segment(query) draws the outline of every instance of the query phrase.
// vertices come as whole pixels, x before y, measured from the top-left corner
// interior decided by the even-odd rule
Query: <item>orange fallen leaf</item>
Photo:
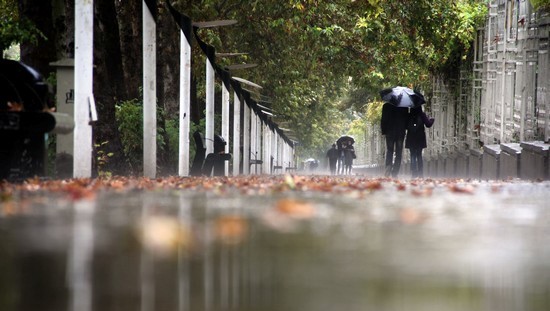
[[[467,194],[472,194],[474,193],[474,189],[471,187],[467,187],[456,185],[453,184],[448,187],[451,192]]]
[[[423,222],[428,218],[426,214],[416,209],[412,208],[404,208],[399,211],[399,217],[401,222],[405,224],[418,224]]]
[[[289,216],[302,219],[309,218],[313,216],[315,211],[313,205],[310,203],[297,200],[293,199],[281,199],[276,204],[276,210],[281,213]]]
[[[248,225],[247,220],[240,216],[229,215],[231,216],[223,216],[217,219],[216,218],[215,227],[216,237],[224,243],[233,245],[238,244],[244,240],[248,232]]]
[[[143,221],[138,229],[140,239],[144,246],[152,252],[153,254],[161,256],[166,256],[170,254],[174,254],[180,249],[185,251],[189,251],[192,245],[192,238],[190,229],[175,218],[164,216],[150,216]]]
[[[377,181],[371,181],[366,183],[365,188],[368,190],[378,190],[382,189],[382,183],[380,181],[376,180]]]
[[[433,191],[433,189],[431,188],[425,188],[423,189],[413,189],[411,190],[411,194],[414,196],[424,197],[428,197],[432,195]]]

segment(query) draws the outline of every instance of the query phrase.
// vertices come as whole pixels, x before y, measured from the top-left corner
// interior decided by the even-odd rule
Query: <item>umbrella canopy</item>
[[[339,139],[338,137],[337,143],[338,147],[342,147],[341,146],[345,141],[348,144],[353,145],[355,141],[353,137],[348,135],[342,135]]]
[[[380,92],[381,97],[384,101],[394,105],[397,107],[411,108],[418,107],[424,104],[425,102],[424,96],[419,92],[406,87],[397,86],[397,87],[385,89]]]

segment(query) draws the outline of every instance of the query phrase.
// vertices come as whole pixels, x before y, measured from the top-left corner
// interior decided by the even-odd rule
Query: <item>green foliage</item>
[[[375,101],[368,103],[366,111],[366,121],[372,124],[376,124],[380,122],[382,113],[382,108],[384,103],[381,101]]]
[[[364,117],[365,116],[356,115],[356,117],[351,123],[349,129],[346,134],[356,138],[356,143],[359,137],[363,137],[365,132],[367,129],[367,123]]]
[[[122,102],[116,106],[116,112],[115,114],[123,148],[124,153],[131,168],[135,171],[141,170],[143,165],[142,161],[143,147],[143,111],[141,103],[138,99],[131,100]]]
[[[125,157],[133,171],[141,171],[143,164],[142,160],[143,156],[143,109],[141,100],[137,99],[127,101],[123,101],[116,106],[116,118]],[[163,108],[158,108],[157,113],[157,120],[164,118],[164,127],[161,126],[157,127],[157,149],[168,148],[168,165],[171,167],[177,167],[179,152],[179,119],[175,116],[165,116]],[[203,129],[205,126],[203,118],[200,124],[191,124],[190,127],[190,139],[194,131]],[[193,141],[190,142],[190,159],[192,160],[194,156],[196,147]]]
[[[110,141],[105,141],[98,144],[94,144],[95,150],[95,157],[99,177],[103,177],[108,178],[112,177],[112,172],[105,170],[105,168],[110,159],[114,154],[110,152],[107,152],[104,150],[107,145]]]
[[[190,15],[193,20],[235,19],[240,22],[234,26],[200,30],[199,35],[219,50],[246,52],[250,54],[237,58],[217,60],[221,65],[239,63],[259,63],[257,69],[248,70],[237,75],[263,85],[262,94],[272,98],[275,113],[285,117],[276,121],[292,129],[300,143],[300,152],[312,154],[323,148],[353,122],[354,116],[343,112],[350,107],[357,112],[365,104],[379,99],[378,91],[389,86],[402,85],[430,90],[430,73],[442,71],[454,73],[463,56],[467,55],[477,27],[484,22],[487,12],[486,0],[389,0],[350,1],[346,0],[321,1],[309,0],[274,0],[254,1],[232,0],[205,0],[201,1],[179,0],[178,4],[180,9]],[[197,76],[203,76],[204,62],[202,58],[194,60],[198,67],[193,69]],[[197,86],[198,97],[203,98],[203,86]],[[375,109],[368,118],[377,119]],[[198,50],[193,57],[204,57]]]
[[[168,155],[169,159],[169,163],[168,163],[170,167],[177,167],[178,163],[179,149],[179,121],[177,117],[173,119],[165,119],[165,130],[168,141],[166,145],[170,147],[168,149],[169,153]]]
[[[543,9],[544,10],[550,10],[550,0],[530,0],[531,5],[535,8],[535,10]]]
[[[485,18],[488,13],[488,9],[486,5],[481,2],[469,1],[464,0],[457,2],[458,16],[458,26],[455,33],[458,38],[458,40],[462,46],[469,48],[472,41],[476,38],[474,37],[477,27],[481,26],[485,20]]]
[[[27,42],[36,43],[39,37],[45,38],[42,32],[40,32],[32,22],[27,19],[20,18],[17,7],[17,0],[0,0],[0,53],[14,44],[22,42]]]

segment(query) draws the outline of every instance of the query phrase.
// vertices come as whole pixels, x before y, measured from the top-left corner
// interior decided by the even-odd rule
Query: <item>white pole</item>
[[[245,102],[243,105],[244,110],[243,131],[243,174],[247,176],[250,172],[250,156],[251,128],[251,112],[250,107]]]
[[[73,222],[72,237],[68,254],[68,279],[70,290],[70,311],[92,311],[93,289],[92,282],[93,277],[92,268],[92,263],[93,259],[95,234],[94,229],[94,213],[96,210],[96,201],[90,200],[80,200],[75,203],[74,210],[75,213]]]
[[[229,153],[229,148],[230,138],[229,129],[230,107],[230,93],[223,82],[222,85],[222,136],[226,142],[225,148],[224,149],[225,153]],[[228,162],[224,160],[224,176],[228,176],[229,171]]]
[[[144,0],[142,9],[143,21],[143,144],[143,162],[144,176],[151,178],[156,177],[156,96],[156,25],[152,15]]]
[[[241,103],[237,93],[234,92],[234,97],[233,128],[233,176],[239,175],[240,169],[240,136],[241,132],[240,129],[241,125],[240,118],[240,109]]]
[[[180,37],[181,54],[180,52],[180,92],[179,141],[179,146],[178,169],[179,176],[189,176],[189,142],[190,120],[191,84],[191,46],[182,30],[181,32]]]
[[[502,82],[501,96],[500,101],[501,99],[500,111],[501,115],[500,116],[500,134],[499,138],[501,143],[505,143],[505,113],[506,87],[506,68],[507,48],[508,34],[507,27],[504,27],[503,49],[502,54]],[[504,3],[505,5],[504,12],[508,12],[508,0]]]
[[[287,156],[288,167],[292,167],[293,166],[292,163],[293,162],[292,159],[292,146],[289,144],[287,144],[287,152],[286,156]]]
[[[264,158],[263,167],[263,173],[266,174],[270,174],[270,161],[271,163],[270,155],[271,151],[270,150],[271,141],[270,132],[269,128],[267,124],[263,124],[262,128],[263,148],[263,160]]]
[[[286,172],[286,167],[290,166],[288,162],[288,146],[286,142],[286,140],[282,147],[283,152],[282,156],[282,160],[283,172]]]
[[[252,109],[251,112],[251,124],[250,137],[251,135],[250,142],[250,154],[251,160],[256,160],[258,159],[257,148],[257,125],[256,118],[257,118],[256,114]],[[257,164],[250,168],[252,169],[250,173],[254,172],[254,174],[257,173]]]
[[[278,158],[278,165],[281,166],[281,173],[283,173],[285,172],[284,159],[284,144],[285,142],[279,134],[278,139],[278,152],[277,150]]]
[[[205,134],[206,154],[207,155],[213,152],[214,127],[215,97],[215,76],[214,69],[208,58],[206,60],[206,130]]]
[[[89,101],[92,97],[93,91],[93,1],[77,0],[75,4],[75,70],[74,83],[75,101],[74,118],[75,122],[74,135],[74,157],[73,176],[77,178],[84,177],[91,177],[92,165],[92,128],[90,124],[90,110]]]
[[[255,141],[257,160],[261,160],[263,159],[262,150],[262,128],[261,119],[260,121],[259,115],[255,114],[256,127],[255,132]],[[255,169],[255,173],[258,174],[258,170],[260,171],[259,173],[262,173],[262,166],[258,167],[256,164]]]
[[[190,261],[186,253],[187,250],[180,246],[177,252],[177,268],[178,290],[178,311],[186,311],[191,310],[190,303],[190,294],[191,280],[190,273],[191,269],[190,265]],[[179,198],[178,219],[183,228],[191,228],[192,219],[191,218],[191,203],[184,195],[180,195]]]
[[[278,137],[277,133],[273,130],[270,130],[271,140],[271,154],[273,157],[273,166],[278,165],[277,144]],[[269,172],[272,173],[273,173],[273,171]]]

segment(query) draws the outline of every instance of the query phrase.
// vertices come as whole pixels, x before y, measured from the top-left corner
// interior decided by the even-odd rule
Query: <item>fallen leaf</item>
[[[245,238],[248,232],[248,225],[247,221],[243,217],[234,215],[227,216],[223,216],[215,220],[215,230],[217,239],[224,243],[233,245],[241,243]]]
[[[174,218],[166,216],[149,216],[140,224],[139,231],[139,237],[144,246],[154,254],[164,256],[171,254],[176,253],[179,248],[188,251],[191,247],[191,231],[183,223]]]
[[[280,213],[295,218],[302,219],[309,218],[313,216],[315,211],[313,205],[310,203],[293,199],[281,199],[276,204],[276,210]]]
[[[453,184],[449,186],[448,187],[451,192],[458,193],[468,194],[472,194],[474,193],[474,189],[472,187],[466,186],[461,186],[454,184]]]

